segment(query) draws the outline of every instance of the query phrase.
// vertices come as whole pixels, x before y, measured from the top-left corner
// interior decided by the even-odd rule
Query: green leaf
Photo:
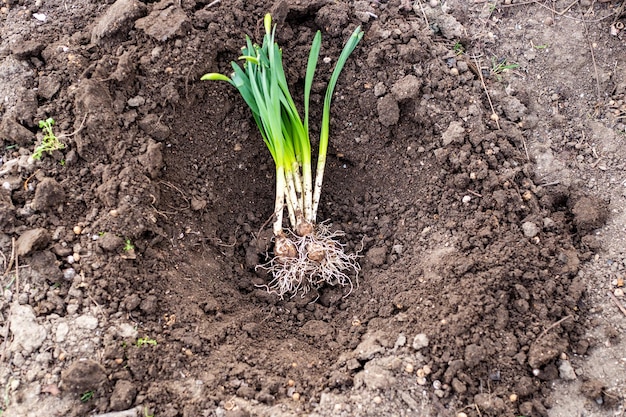
[[[211,81],[215,80],[231,82],[230,78],[222,74],[216,73],[206,73],[208,74],[204,74],[201,78],[201,80],[205,81],[206,80],[211,80]]]
[[[309,109],[310,93],[312,86],[315,71],[317,66],[321,45],[322,36],[320,31],[318,31],[315,36],[312,44],[307,64],[307,69],[305,78],[304,95],[304,101],[305,115],[304,126],[307,136],[309,136]]]

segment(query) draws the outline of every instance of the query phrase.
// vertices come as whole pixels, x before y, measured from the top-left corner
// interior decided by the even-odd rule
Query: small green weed
[[[124,245],[123,250],[127,252],[128,252],[135,249],[134,244],[133,246],[132,241],[128,238],[126,238],[124,242]]]
[[[154,339],[152,339],[147,337],[145,338],[139,338],[136,343],[135,343],[137,347],[141,347],[145,345],[150,345],[155,346],[157,345],[157,341]]]
[[[92,399],[93,399],[95,392],[94,393],[93,389],[82,394],[80,398],[81,402],[85,403]]]
[[[547,44],[544,44],[540,45],[535,45],[534,48],[538,50],[542,50],[547,49],[549,45]]]
[[[149,409],[146,407],[144,407],[144,417],[154,417],[154,413],[150,413]]]
[[[463,45],[459,42],[458,41],[454,44],[453,49],[454,51],[457,56],[459,56],[465,53],[465,49]]]
[[[519,68],[519,64],[515,63],[509,63],[506,58],[502,58],[498,59],[494,57],[492,59],[492,66],[491,70],[494,74],[498,75],[511,70]]]
[[[491,62],[492,62],[491,73],[495,75],[498,81],[501,81],[502,77],[500,76],[512,70],[519,68],[519,64],[515,63],[509,63],[506,58],[500,58],[492,57]]]
[[[48,118],[48,119],[39,121],[39,128],[43,130],[44,137],[43,138],[41,144],[36,147],[32,155],[33,159],[40,160],[42,157],[44,152],[50,153],[56,150],[60,150],[65,148],[65,144],[60,141],[54,133],[52,127],[55,122],[53,118]]]

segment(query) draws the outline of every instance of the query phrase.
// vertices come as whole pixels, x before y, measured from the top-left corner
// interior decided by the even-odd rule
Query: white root
[[[275,202],[274,215],[273,232],[275,236],[280,236],[283,232],[282,233],[283,212],[285,201],[285,191],[286,187],[285,180],[284,168],[280,167],[277,167],[276,174],[276,197]]]
[[[325,169],[326,157],[320,152],[318,159],[317,167],[315,177],[315,184],[313,194],[312,205],[311,222],[314,223],[316,222],[316,215],[318,208],[321,195],[321,191],[323,182],[323,178]]]
[[[269,292],[278,295],[281,299],[286,295],[292,297],[299,293],[305,294],[314,288],[318,288],[324,284],[330,285],[350,286],[348,296],[355,286],[349,273],[353,273],[357,284],[360,267],[357,262],[358,255],[345,253],[343,244],[337,239],[345,234],[339,231],[331,231],[327,225],[321,224],[316,226],[313,233],[303,236],[289,232],[289,236],[282,236],[276,240],[280,247],[287,245],[281,239],[288,239],[295,247],[295,256],[284,256],[282,250],[272,259],[267,263],[258,267],[267,271],[272,274],[273,278],[265,287]]]

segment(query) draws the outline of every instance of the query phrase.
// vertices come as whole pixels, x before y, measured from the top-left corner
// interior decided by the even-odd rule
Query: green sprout
[[[465,49],[463,45],[459,42],[458,41],[454,44],[453,49],[454,51],[457,56],[458,56],[462,55],[465,51]]]
[[[149,409],[147,408],[149,407],[144,407],[144,417],[154,417],[154,413],[150,413]]]
[[[130,238],[126,238],[124,242],[123,251],[128,252],[134,250],[135,248]]]
[[[93,390],[88,390],[90,391],[87,391],[81,395],[80,400],[81,402],[85,403],[87,402],[93,398],[95,393]]]
[[[508,63],[507,58],[498,59],[494,57],[492,59],[492,66],[491,70],[494,74],[499,75],[510,70],[519,68],[519,64],[515,63]]]
[[[544,44],[540,45],[535,45],[534,48],[538,50],[540,50],[547,49],[549,45],[547,44]]]
[[[135,344],[137,347],[141,347],[145,345],[157,346],[157,342],[155,339],[151,339],[151,338],[146,337],[144,338],[139,338]]]
[[[41,144],[36,147],[32,155],[33,159],[40,160],[42,157],[44,152],[51,153],[54,151],[64,149],[65,146],[54,133],[52,127],[55,122],[53,118],[48,118],[48,119],[39,121],[39,128],[43,130],[43,138]]]
[[[246,44],[239,59],[243,61],[243,65],[232,62],[233,72],[231,76],[214,73],[205,74],[201,80],[219,80],[228,82],[236,88],[250,109],[261,135],[275,162],[276,174],[276,188],[273,229],[274,237],[274,258],[260,267],[272,273],[274,279],[264,287],[282,298],[286,294],[295,295],[300,289],[304,293],[325,283],[332,285],[352,285],[352,281],[346,272],[351,270],[358,274],[357,256],[346,254],[343,245],[337,240],[344,232],[331,231],[327,224],[316,222],[328,148],[330,124],[330,110],[333,93],[340,74],[347,60],[363,36],[361,28],[356,28],[343,48],[328,83],[323,106],[315,180],[313,182],[311,147],[309,123],[309,99],[321,47],[321,31],[316,33],[310,50],[304,82],[304,118],[300,116],[288,87],[282,62],[282,52],[275,40],[276,26],[272,27],[272,17],[266,13],[264,20],[265,33],[262,45],[253,44],[250,38],[246,35]],[[283,229],[283,213],[286,207],[291,229]]]

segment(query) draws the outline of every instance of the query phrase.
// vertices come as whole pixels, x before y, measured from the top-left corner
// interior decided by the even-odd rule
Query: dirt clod
[[[104,367],[97,362],[90,360],[77,360],[71,364],[68,368],[64,370],[61,377],[63,390],[82,394],[91,390],[96,390],[107,381],[107,376]]]
[[[61,184],[60,184],[55,180],[51,178],[45,178],[40,182],[38,183],[35,191],[35,195],[31,203],[31,207],[35,210],[41,211],[49,208],[53,208],[64,202],[66,197],[65,192]]]
[[[50,236],[47,230],[43,228],[37,228],[28,230],[22,233],[16,242],[16,251],[19,256],[24,256],[34,251],[42,248],[46,246],[50,239]]]

